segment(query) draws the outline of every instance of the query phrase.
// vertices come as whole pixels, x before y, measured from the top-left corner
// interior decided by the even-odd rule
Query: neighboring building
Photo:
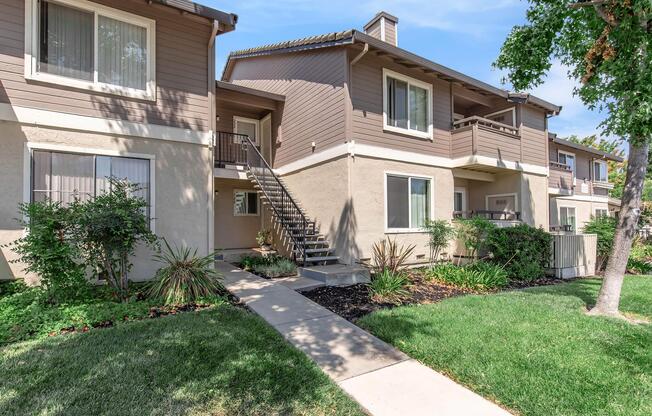
[[[89,198],[106,188],[106,175],[124,177],[143,186],[142,196],[150,202],[151,230],[172,243],[185,244],[207,254],[213,251],[212,145],[215,128],[214,103],[215,83],[215,36],[235,29],[236,16],[183,0],[134,1],[130,0],[4,0],[0,6],[0,204],[0,245],[13,241],[24,232],[16,221],[18,203],[48,198],[66,203],[74,197]],[[135,279],[150,278],[158,266],[152,261],[150,253],[140,250],[131,276]],[[21,265],[8,263],[14,256],[9,248],[0,248],[0,279],[22,276]]]
[[[550,145],[550,168],[549,183],[550,205],[550,225],[553,230],[559,229],[568,231],[581,232],[584,224],[595,216],[612,216],[620,209],[620,201],[609,197],[609,190],[613,189],[613,184],[609,183],[608,161],[623,162],[621,157],[562,139],[551,133],[549,137]]]
[[[549,197],[548,193],[549,153],[547,118],[560,112],[560,107],[528,94],[516,94],[494,87],[397,47],[398,19],[384,12],[365,25],[366,33],[350,30],[254,48],[230,53],[221,81],[282,96],[279,106],[272,114],[272,133],[264,137],[262,146],[270,150],[270,163],[296,201],[307,221],[312,221],[328,243],[311,251],[310,255],[351,263],[370,258],[373,243],[388,234],[402,242],[416,245],[415,260],[426,258],[428,237],[420,230],[426,219],[451,219],[456,216],[483,215],[503,225],[521,222],[549,229]],[[247,188],[246,174],[226,185],[225,170],[218,170],[216,188],[220,198],[245,198],[243,193],[233,193],[231,188]],[[215,236],[223,248],[236,248],[242,244],[229,229],[221,236],[218,225]],[[223,112],[229,123],[240,126],[228,112]],[[301,228],[295,220],[288,228]],[[282,221],[276,221],[277,228],[283,228]],[[276,185],[274,192],[285,192]],[[261,218],[256,224],[265,224]]]

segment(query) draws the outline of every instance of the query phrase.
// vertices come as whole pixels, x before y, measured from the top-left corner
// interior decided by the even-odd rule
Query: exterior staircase
[[[244,136],[246,140],[246,158],[247,176],[259,194],[263,203],[269,207],[275,221],[280,227],[293,246],[293,253],[296,262],[305,266],[310,265],[324,265],[337,263],[340,258],[334,254],[334,249],[320,232],[315,222],[308,217],[303,209],[292,196],[283,182],[273,171],[256,146],[250,141],[248,137]]]

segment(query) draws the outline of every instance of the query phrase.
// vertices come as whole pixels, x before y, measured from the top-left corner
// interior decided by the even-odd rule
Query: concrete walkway
[[[510,414],[496,405],[416,361],[370,334],[294,291],[293,288],[302,286],[304,282],[290,281],[274,281],[263,279],[223,262],[216,262],[216,269],[224,275],[225,287],[284,336],[287,341],[304,352],[344,390],[356,400],[372,415],[410,415],[457,416],[461,415],[504,416]]]

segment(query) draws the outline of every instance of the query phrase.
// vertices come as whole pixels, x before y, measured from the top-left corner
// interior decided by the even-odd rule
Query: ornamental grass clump
[[[473,290],[490,290],[500,288],[505,286],[509,283],[507,273],[503,267],[491,263],[480,261],[479,261],[462,266],[458,266],[450,263],[436,265],[427,270],[425,274],[427,280],[435,280],[462,288]]]
[[[196,303],[199,299],[214,298],[222,292],[221,275],[213,269],[214,259],[213,253],[206,256],[197,256],[197,250],[192,250],[187,247],[171,247],[167,241],[163,240],[164,247],[161,253],[155,255],[155,259],[165,265],[157,272],[155,280],[151,284],[148,291],[149,296],[164,300],[165,304],[182,305]]]
[[[409,294],[407,287],[409,280],[407,274],[403,272],[393,272],[388,269],[384,269],[382,272],[374,274],[370,283],[369,284],[369,288],[372,300],[379,303],[383,303],[400,304]]]

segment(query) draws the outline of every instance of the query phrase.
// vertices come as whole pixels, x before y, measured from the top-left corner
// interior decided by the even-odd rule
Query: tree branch
[[[609,0],[580,0],[576,3],[572,3],[569,7],[575,9],[579,9],[583,7],[593,7],[597,14],[607,23],[612,27],[616,27],[620,22],[615,18],[613,14],[609,13],[604,6]]]

